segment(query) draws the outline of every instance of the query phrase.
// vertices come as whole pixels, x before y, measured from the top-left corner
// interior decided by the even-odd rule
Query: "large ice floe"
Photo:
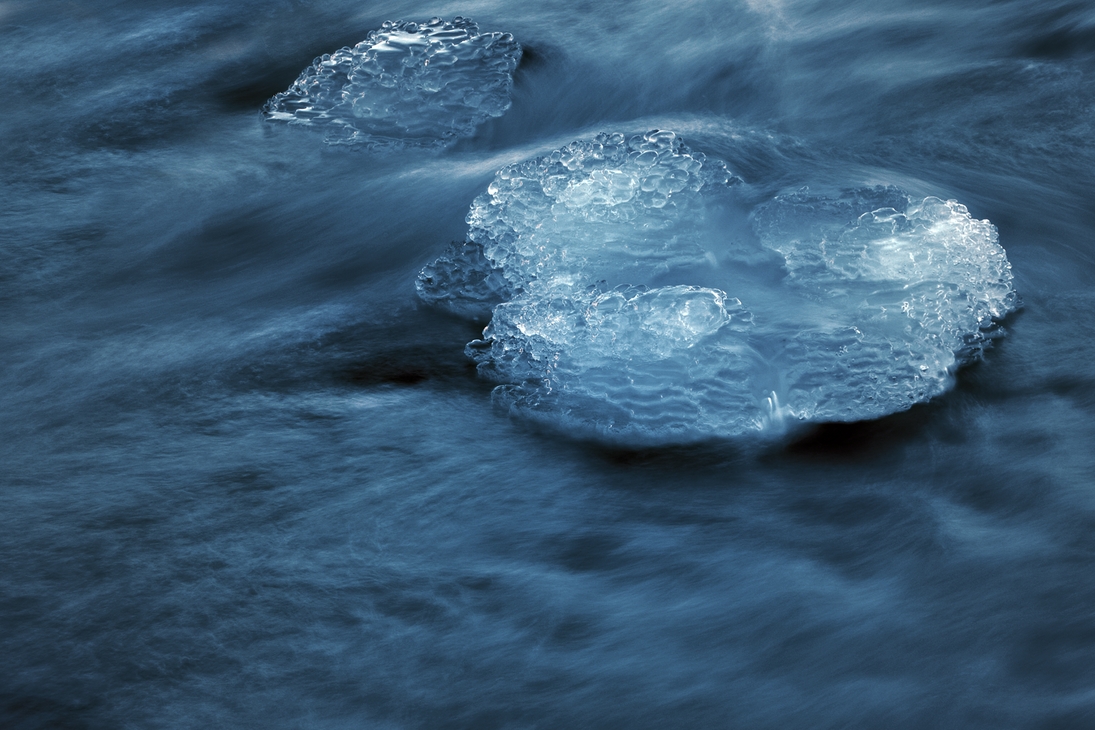
[[[417,288],[423,300],[470,317],[492,317],[481,338],[466,347],[483,375],[498,381],[494,399],[514,412],[558,427],[622,441],[664,443],[753,434],[779,434],[795,423],[870,419],[899,411],[946,391],[958,366],[977,357],[1015,301],[1010,267],[991,222],[973,219],[963,205],[935,198],[914,199],[895,187],[858,188],[825,195],[804,191],[777,197],[749,212],[737,191],[741,182],[722,162],[691,150],[672,132],[655,131],[640,135],[605,134],[502,169],[470,208],[468,238],[421,271]]]
[[[477,126],[492,117],[501,117],[511,105],[512,76],[521,54],[520,46],[510,33],[480,33],[476,22],[458,16],[450,21],[435,18],[426,22],[387,22],[360,43],[317,58],[287,90],[268,100],[263,111],[269,119],[325,129],[329,142],[381,147],[404,146],[443,146],[473,134]]]

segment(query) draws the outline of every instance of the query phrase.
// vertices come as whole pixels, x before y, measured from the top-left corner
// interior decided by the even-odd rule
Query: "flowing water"
[[[1083,2],[822,2],[811,0],[410,3],[333,0],[5,0],[0,3],[0,63],[5,83],[0,142],[0,724],[7,728],[1089,728],[1095,725],[1095,13]],[[499,410],[462,349],[483,327],[423,305],[414,291],[418,271],[466,233],[465,214],[499,169],[602,131],[638,132],[672,128],[693,148],[722,159],[761,197],[804,187],[881,184],[961,202],[997,226],[1023,302],[983,361],[961,370],[951,392],[882,420],[820,427],[758,448],[727,439],[682,446],[608,444],[540,427]],[[523,46],[509,110],[451,148],[376,152],[326,144],[321,134],[264,120],[260,109],[318,55],[361,40],[387,20],[462,16],[513,35]]]

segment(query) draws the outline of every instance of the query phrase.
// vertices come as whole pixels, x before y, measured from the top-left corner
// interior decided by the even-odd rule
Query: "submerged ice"
[[[739,179],[720,161],[689,149],[674,133],[656,130],[643,135],[603,134],[501,170],[468,212],[469,237],[423,270],[417,286],[422,299],[466,316],[491,318],[483,336],[466,348],[483,375],[498,381],[494,398],[512,411],[558,426],[629,440],[670,441],[781,431],[788,423],[862,420],[896,412],[946,391],[958,366],[978,356],[1000,318],[1016,306],[1010,267],[991,222],[974,219],[963,205],[935,198],[914,199],[895,187],[863,188],[826,195],[804,191],[777,197],[749,212],[737,192]]]
[[[293,124],[323,127],[330,142],[382,146],[410,144],[424,146],[445,145],[474,133],[476,127],[492,117],[501,117],[509,107],[512,77],[521,53],[520,46],[509,33],[480,33],[476,22],[458,16],[449,22],[436,18],[424,23],[388,22],[352,48],[346,47],[316,59],[287,90],[276,95],[263,108],[268,118]]]

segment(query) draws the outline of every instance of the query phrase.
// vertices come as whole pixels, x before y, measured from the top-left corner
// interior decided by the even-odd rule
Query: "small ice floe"
[[[426,22],[388,22],[352,48],[346,47],[316,59],[287,90],[272,97],[263,108],[268,119],[324,129],[329,142],[377,147],[422,146],[445,146],[462,137],[472,136],[478,126],[491,117],[501,117],[511,105],[512,76],[521,54],[520,44],[507,32],[480,33],[476,22],[458,16],[450,21],[435,18]]]

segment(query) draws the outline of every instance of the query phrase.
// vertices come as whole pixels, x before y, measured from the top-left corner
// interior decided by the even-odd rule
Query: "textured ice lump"
[[[789,339],[773,361],[780,370],[787,412],[800,420],[849,421],[877,417],[908,408],[949,389],[955,369],[979,357],[990,338],[1000,332],[996,322],[1017,306],[1011,267],[990,221],[973,219],[964,205],[931,197],[915,201],[896,187],[853,189],[836,196],[811,195],[807,190],[778,198],[757,210],[753,221],[762,244],[782,255],[787,275],[785,286],[812,304],[812,312],[793,327],[783,326]]]
[[[973,219],[960,203],[932,198],[914,200],[896,188],[864,188],[827,196],[801,192],[776,198],[749,214],[735,195],[736,179],[722,162],[692,151],[670,132],[656,131],[637,136],[603,135],[503,169],[470,209],[468,239],[422,270],[417,287],[423,299],[465,315],[492,318],[482,337],[466,348],[483,375],[499,382],[494,399],[516,413],[560,427],[627,441],[668,442],[780,432],[793,422],[856,421],[896,412],[947,390],[957,366],[977,356],[1002,316],[1015,306],[1010,267],[991,223]]]
[[[493,306],[531,289],[566,289],[578,292],[595,283],[612,285],[647,284],[656,275],[707,262],[701,232],[712,224],[705,199],[722,196],[738,179],[729,173],[724,163],[689,150],[673,132],[655,131],[629,138],[621,134],[602,134],[591,140],[574,142],[545,156],[511,165],[500,171],[484,193],[475,199],[468,215],[469,237],[423,270],[417,284],[421,298],[466,315],[488,317]]]
[[[762,357],[746,341],[752,318],[739,301],[715,289],[682,285],[649,289],[621,287],[588,295],[525,295],[498,306],[482,340],[472,341],[465,351],[479,363],[480,374],[503,383],[494,390],[495,401],[520,414],[570,431],[589,432],[610,438],[637,441],[687,441],[706,436],[729,435],[764,429],[772,418],[764,403],[773,383],[765,382],[766,368]]]
[[[513,73],[522,52],[519,45],[510,33],[480,33],[476,22],[458,16],[449,22],[436,18],[426,22],[388,22],[352,48],[346,47],[316,59],[285,92],[279,93],[267,102],[263,111],[269,119],[325,128],[329,142],[383,147],[407,145],[443,146],[474,133],[476,127],[491,117],[501,117],[509,107]]]
[[[816,304],[820,321],[804,320],[778,359],[786,385],[786,405],[796,417],[811,420],[853,420],[885,416],[946,391],[958,366],[979,357],[988,339],[999,332],[995,322],[1016,307],[1011,268],[991,222],[971,218],[966,207],[955,201],[931,197],[914,201],[895,187],[850,190],[837,197],[814,196],[805,191],[778,198],[757,211],[754,221],[762,243],[783,255],[788,285]]]

